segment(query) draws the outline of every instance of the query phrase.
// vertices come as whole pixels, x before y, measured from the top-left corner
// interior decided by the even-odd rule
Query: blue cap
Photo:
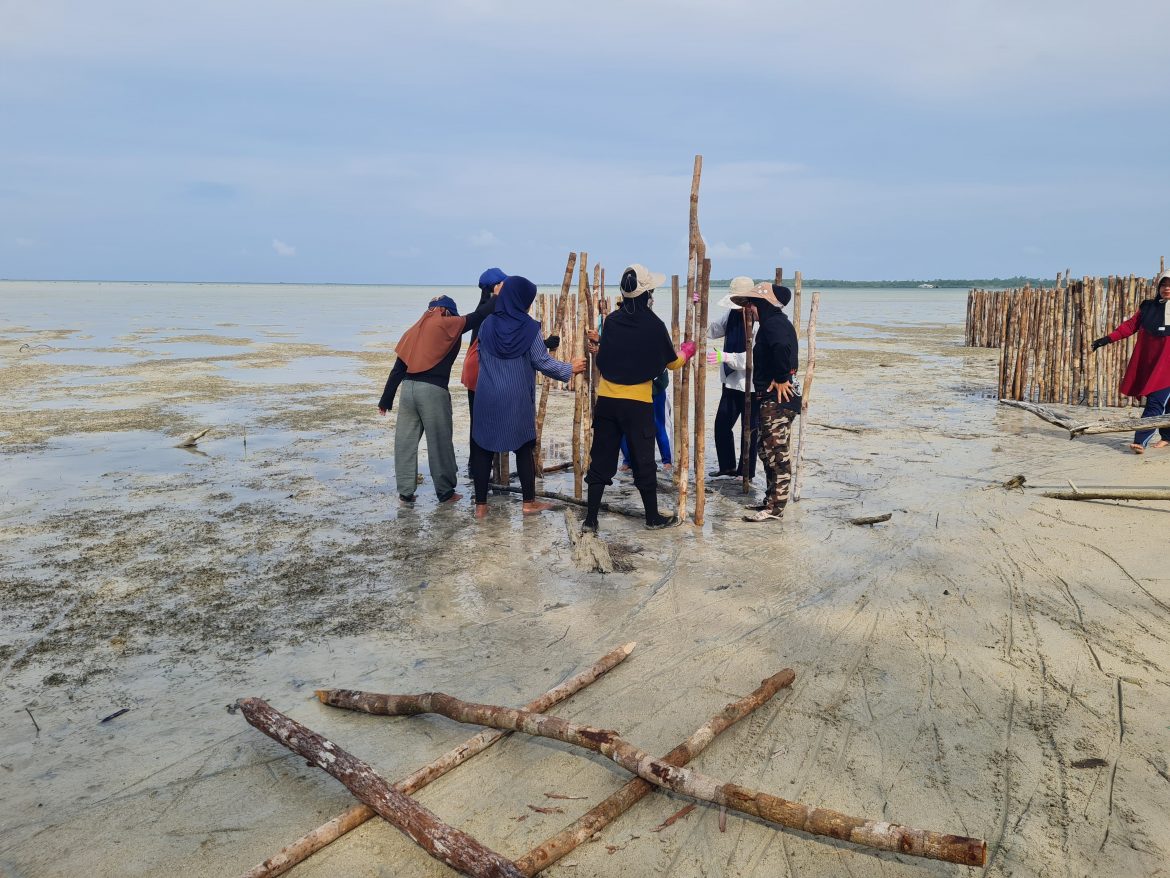
[[[438,307],[445,308],[454,316],[459,316],[457,305],[449,296],[443,295],[432,299],[428,305],[428,309]]]
[[[489,287],[493,287],[497,284],[507,279],[508,276],[499,267],[493,267],[484,271],[480,276],[478,284],[479,288]]]

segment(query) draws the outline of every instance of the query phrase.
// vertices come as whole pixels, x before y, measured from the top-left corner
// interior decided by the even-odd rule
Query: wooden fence
[[[1156,294],[1149,279],[1130,277],[1086,278],[1053,288],[1025,288],[1009,290],[972,290],[967,298],[966,345],[1000,348],[998,398],[1045,403],[1122,407],[1139,404],[1140,400],[1121,395],[1118,389],[1135,342],[1134,336],[1092,352],[1091,341],[1107,334],[1136,312],[1139,302]]]

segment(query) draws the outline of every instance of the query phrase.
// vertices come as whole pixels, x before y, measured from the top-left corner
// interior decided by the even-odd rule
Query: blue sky
[[[716,277],[769,276],[777,264],[812,277],[868,279],[1129,273],[1152,274],[1170,245],[1164,202],[1170,192],[1170,3],[968,0],[645,2],[433,2],[245,0],[178,3],[0,0],[0,277],[386,283],[468,283],[490,264],[543,281],[558,281],[568,250],[586,250],[612,273],[634,260],[666,273],[685,273],[688,196],[693,156],[704,155],[700,218]]]

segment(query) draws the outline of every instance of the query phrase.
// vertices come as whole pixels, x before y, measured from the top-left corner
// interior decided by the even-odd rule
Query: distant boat
[[[933,289],[937,287],[934,284],[926,283],[922,283],[918,285],[918,289]]]

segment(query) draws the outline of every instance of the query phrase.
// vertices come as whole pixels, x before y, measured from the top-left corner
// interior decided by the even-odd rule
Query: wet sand
[[[439,690],[476,700],[520,705],[628,639],[640,644],[628,661],[558,710],[562,716],[618,730],[648,750],[664,753],[725,704],[783,666],[796,669],[796,684],[714,743],[693,765],[722,778],[861,816],[988,839],[990,875],[1156,875],[1170,857],[1168,741],[1170,585],[1161,552],[1170,504],[1068,503],[998,486],[1020,472],[1031,485],[1166,485],[1170,454],[1123,455],[1124,436],[1067,440],[1057,429],[993,401],[995,352],[961,348],[961,325],[822,326],[802,499],[779,525],[742,524],[739,486],[717,482],[708,498],[706,527],[647,533],[635,520],[603,516],[603,537],[623,547],[633,571],[605,576],[574,569],[562,513],[522,519],[516,497],[493,497],[488,521],[474,522],[469,501],[437,510],[428,479],[415,510],[398,510],[390,455],[393,419],[378,419],[373,403],[389,362],[386,349],[340,350],[229,330],[231,337],[156,331],[176,345],[210,346],[232,375],[209,369],[206,351],[161,360],[111,346],[98,370],[17,351],[61,334],[5,330],[0,389],[19,411],[0,420],[4,494],[0,508],[0,876],[228,874],[239,873],[348,806],[349,793],[228,711],[238,696],[258,695],[397,778],[469,736],[469,729],[437,717],[386,720],[327,709],[311,696],[321,685],[403,692]],[[666,831],[650,831],[687,801],[656,792],[548,873],[554,875],[918,876],[969,873],[960,867],[871,852],[765,826],[703,805]],[[517,857],[623,784],[625,775],[605,760],[552,742],[510,738],[418,794],[423,803],[500,852]],[[373,821],[309,860],[294,875],[451,875],[383,822]],[[186,433],[213,426],[194,453],[170,447]],[[569,397],[556,395],[550,423],[569,424]],[[456,391],[456,438],[466,440],[466,403]],[[890,522],[852,527],[849,517],[892,512]]]

